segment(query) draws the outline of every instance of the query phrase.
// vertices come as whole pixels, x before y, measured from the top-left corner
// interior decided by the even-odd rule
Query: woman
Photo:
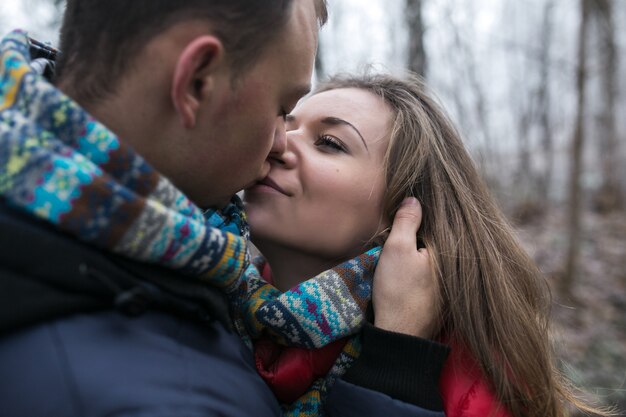
[[[268,262],[255,264],[263,277],[272,281],[277,290],[263,284],[251,284],[247,329],[256,340],[262,375],[282,353],[275,343],[327,349],[333,357],[342,352],[330,371],[326,386],[314,379],[315,400],[321,399],[334,379],[342,374],[341,364],[353,363],[359,339],[325,338],[326,333],[342,333],[341,325],[331,326],[342,316],[341,305],[362,303],[358,289],[364,286],[379,244],[384,243],[395,213],[407,195],[416,197],[423,209],[423,220],[417,236],[418,247],[426,248],[431,260],[422,250],[423,260],[413,261],[428,282],[428,270],[432,270],[434,285],[418,289],[403,284],[403,277],[376,278],[374,289],[374,326],[402,332],[392,318],[407,306],[414,306],[433,292],[436,304],[429,308],[439,319],[424,326],[423,317],[413,317],[413,323],[399,323],[414,336],[432,337],[453,347],[440,384],[447,415],[564,416],[570,407],[603,414],[577,399],[556,366],[548,333],[549,290],[539,270],[522,248],[490,195],[449,119],[416,79],[405,81],[381,75],[358,78],[338,78],[321,86],[287,118],[288,141],[287,152],[273,159],[269,177],[245,191],[245,202],[253,240]],[[319,305],[331,304],[337,292],[325,292],[325,284],[305,280],[342,261],[371,250],[343,272],[353,270],[365,271],[342,281],[360,281],[328,316]],[[274,311],[283,319],[299,304],[307,305],[294,315],[302,327],[282,330]],[[342,336],[357,332],[362,324],[357,320]],[[279,297],[278,306],[263,303]],[[332,330],[307,333],[309,328]],[[313,333],[310,343],[302,341]],[[268,313],[272,317],[259,324]]]

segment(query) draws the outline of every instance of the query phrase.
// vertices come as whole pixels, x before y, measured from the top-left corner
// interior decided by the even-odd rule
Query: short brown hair
[[[294,0],[131,0],[67,0],[61,32],[61,54],[57,66],[57,79],[69,85],[75,98],[85,101],[92,101],[113,92],[119,80],[133,63],[134,59],[151,38],[183,20],[206,19],[221,39],[230,55],[230,63],[236,73],[240,73],[253,64],[275,37],[279,35],[289,19]],[[314,0],[320,27],[328,18],[326,0]]]

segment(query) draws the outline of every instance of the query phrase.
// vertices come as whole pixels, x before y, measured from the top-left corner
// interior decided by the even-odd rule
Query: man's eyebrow
[[[333,117],[327,117],[323,119],[322,118],[321,123],[333,126],[340,125],[344,125],[348,126],[354,130],[362,141],[367,151],[369,152],[369,149],[362,135],[359,131],[354,125],[347,121],[339,118]]]

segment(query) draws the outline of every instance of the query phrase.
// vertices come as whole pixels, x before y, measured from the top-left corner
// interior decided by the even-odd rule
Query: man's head
[[[326,21],[325,0],[131,0],[68,0],[61,38],[62,56],[58,65],[57,84],[132,146],[201,206],[222,204],[235,192],[267,172],[265,158],[271,152],[281,152],[284,147],[284,123],[281,116],[290,111],[298,100],[308,89],[317,41],[318,27]]]

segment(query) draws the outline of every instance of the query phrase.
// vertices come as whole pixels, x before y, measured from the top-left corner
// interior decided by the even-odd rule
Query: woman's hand
[[[420,203],[414,198],[407,198],[396,214],[390,234],[385,244],[375,272],[372,299],[375,317],[374,325],[385,330],[426,338],[430,338],[436,330],[437,316],[437,301],[436,284],[430,264],[430,258],[426,249],[417,249],[417,232],[421,224],[422,212]]]

